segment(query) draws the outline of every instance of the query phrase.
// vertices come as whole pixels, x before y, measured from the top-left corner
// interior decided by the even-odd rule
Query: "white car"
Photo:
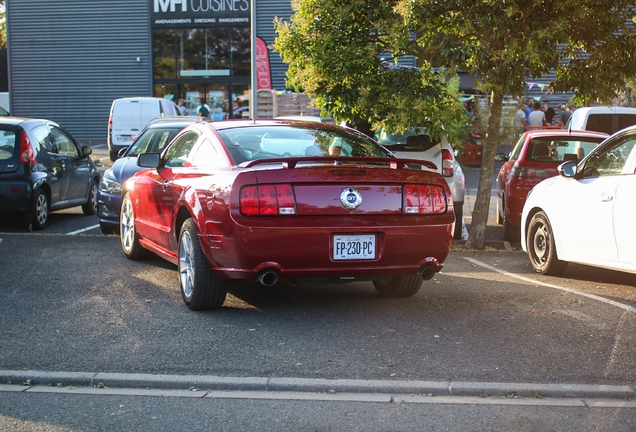
[[[462,239],[463,221],[463,207],[465,195],[465,177],[461,166],[455,157],[453,149],[446,138],[436,141],[430,139],[425,130],[408,129],[403,134],[391,133],[381,128],[375,133],[375,140],[388,149],[398,157],[430,161],[435,163],[450,188],[453,201],[456,220],[453,236],[454,239]]]
[[[633,223],[636,209],[636,125],[618,132],[608,138],[577,164],[571,161],[565,162],[558,167],[559,176],[547,179],[535,186],[528,196],[522,212],[521,227],[521,247],[528,255],[532,266],[537,273],[552,275],[562,272],[570,262],[632,273],[636,273],[636,230]]]

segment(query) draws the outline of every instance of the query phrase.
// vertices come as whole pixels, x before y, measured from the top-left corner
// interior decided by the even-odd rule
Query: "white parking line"
[[[467,260],[472,263],[507,276],[521,280],[526,282],[551,288],[567,292],[585,297],[608,304],[636,313],[636,308],[599,296],[582,292],[567,288],[551,284],[525,277],[500,269],[469,257],[463,257]]]
[[[67,235],[73,235],[88,231],[99,227],[100,225],[98,224],[96,225],[95,225],[78,230],[71,232],[67,233]]]

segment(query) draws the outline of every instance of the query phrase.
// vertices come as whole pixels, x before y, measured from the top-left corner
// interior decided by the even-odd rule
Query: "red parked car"
[[[546,178],[558,175],[557,168],[562,162],[570,160],[579,161],[608,136],[606,133],[587,131],[570,131],[563,129],[553,129],[551,130],[536,130],[525,132],[520,138],[509,155],[498,153],[495,158],[498,161],[505,161],[497,176],[497,223],[503,225],[504,231],[504,240],[513,241],[518,241],[520,233],[521,213],[528,194],[533,187]]]
[[[387,297],[406,297],[417,293],[424,279],[431,279],[441,268],[451,248],[454,221],[453,202],[447,184],[432,162],[398,158],[371,139],[353,130],[325,124],[268,120],[231,120],[218,122],[193,124],[182,130],[161,153],[139,154],[138,165],[148,168],[139,172],[123,184],[120,234],[123,251],[131,259],[140,258],[150,251],[178,265],[182,296],[187,306],[195,310],[222,306],[228,285],[234,279],[254,279],[267,286],[273,285],[281,278],[333,278],[349,280],[371,280],[380,295]],[[340,155],[331,155],[334,147],[341,147]]]

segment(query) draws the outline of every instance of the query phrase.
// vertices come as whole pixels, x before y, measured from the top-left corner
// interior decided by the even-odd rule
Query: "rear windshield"
[[[610,134],[614,133],[629,126],[636,124],[636,114],[589,114],[585,129],[590,130],[604,132]]]
[[[151,152],[160,152],[182,128],[179,126],[175,126],[171,127],[168,126],[164,127],[158,127],[145,130],[134,142],[126,154],[126,156],[137,156],[144,153]]]
[[[378,142],[392,151],[426,151],[438,144],[439,144],[439,141],[434,140],[428,135],[424,129],[420,130],[408,129],[402,133],[392,133],[388,132],[382,128],[375,134],[375,138]],[[413,139],[416,137],[420,139]]]
[[[236,163],[252,160],[286,157],[323,156],[336,155],[366,157],[394,157],[388,152],[372,140],[361,134],[351,130],[339,128],[314,128],[309,126],[291,125],[272,125],[240,128],[223,129],[218,131],[232,155]]]
[[[6,161],[12,158],[18,151],[15,132],[6,130],[0,130],[0,161]]]
[[[581,159],[585,156],[600,143],[603,139],[593,140],[587,140],[575,139],[577,140],[558,138],[541,138],[531,139],[526,155],[526,161],[544,162],[558,164],[568,160],[577,161]]]

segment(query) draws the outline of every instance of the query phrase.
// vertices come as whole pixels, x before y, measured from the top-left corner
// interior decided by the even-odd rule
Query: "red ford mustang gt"
[[[138,165],[149,168],[141,171],[123,184],[120,234],[123,251],[131,259],[141,258],[149,251],[177,264],[183,299],[189,308],[196,310],[220,307],[225,300],[227,288],[232,279],[256,279],[265,286],[273,285],[281,278],[336,278],[350,280],[371,280],[380,295],[387,297],[406,297],[417,293],[424,279],[431,279],[441,268],[451,248],[454,219],[453,202],[446,182],[431,162],[398,158],[371,139],[351,129],[315,123],[263,120],[231,120],[219,122],[193,124],[180,132],[161,154],[147,153],[139,156]],[[409,145],[424,145],[425,135],[411,138]]]

